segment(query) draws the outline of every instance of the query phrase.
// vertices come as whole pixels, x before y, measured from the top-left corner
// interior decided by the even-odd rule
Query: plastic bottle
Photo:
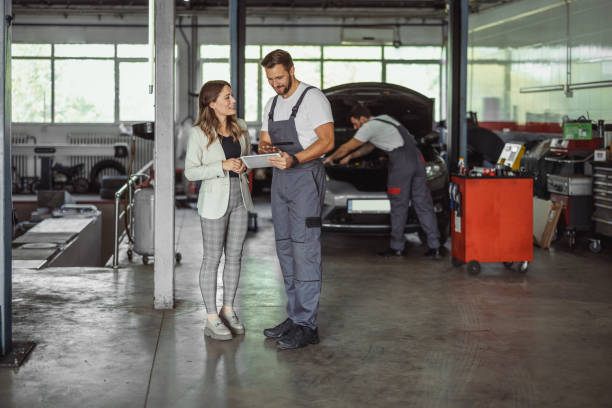
[[[464,175],[466,174],[465,163],[463,158],[459,158],[458,163],[459,174]]]

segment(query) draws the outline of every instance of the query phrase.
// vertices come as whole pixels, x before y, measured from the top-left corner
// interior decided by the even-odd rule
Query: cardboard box
[[[542,248],[549,248],[553,238],[557,224],[561,214],[563,207],[562,203],[558,202],[553,202],[549,211],[548,214],[544,230],[537,244]]]
[[[533,230],[534,242],[538,245],[540,245],[540,241],[543,233],[545,230],[548,217],[552,204],[552,200],[544,200],[534,196],[533,201]]]

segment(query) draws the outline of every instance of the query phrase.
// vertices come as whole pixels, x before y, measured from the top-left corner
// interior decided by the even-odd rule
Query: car
[[[418,92],[395,84],[379,83],[348,83],[323,90],[331,105],[335,128],[335,148],[352,138],[355,132],[348,118],[349,112],[354,104],[361,103],[368,107],[374,115],[387,114],[402,123],[414,137],[425,159],[428,184],[431,191],[442,244],[446,241],[449,233],[450,216],[448,192],[449,176],[446,164],[439,151],[439,134],[433,131],[434,119],[433,115],[434,101]],[[376,148],[371,154],[351,161],[348,165],[334,165],[326,166],[327,181],[322,220],[323,230],[348,230],[364,232],[384,231],[390,229],[389,202],[386,192],[387,188],[387,168],[388,158],[385,152]],[[424,234],[420,227],[414,210],[411,206],[406,226],[406,232],[417,232],[424,243]]]

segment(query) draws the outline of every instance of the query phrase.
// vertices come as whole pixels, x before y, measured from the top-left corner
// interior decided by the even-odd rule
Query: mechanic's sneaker
[[[387,248],[386,250],[379,252],[378,253],[379,256],[384,257],[400,257],[404,255],[404,251],[402,250],[396,250],[391,248]]]
[[[232,334],[245,334],[245,328],[238,318],[234,310],[224,314],[223,309],[219,315],[225,326],[229,328]]]
[[[289,317],[285,321],[274,327],[263,330],[264,335],[268,338],[280,338],[287,334],[292,329],[294,325],[293,321]]]
[[[424,254],[424,256],[429,257],[430,257],[435,260],[439,260],[442,258],[440,250],[440,248],[429,248]]]
[[[282,350],[287,349],[295,349],[307,346],[309,344],[319,344],[318,328],[312,329],[306,326],[295,325],[293,329],[285,336],[280,339],[276,342],[277,347]]]
[[[205,336],[208,336],[216,340],[232,340],[232,334],[230,330],[224,325],[220,318],[216,318],[212,323],[209,319],[206,319],[206,323],[204,331]]]

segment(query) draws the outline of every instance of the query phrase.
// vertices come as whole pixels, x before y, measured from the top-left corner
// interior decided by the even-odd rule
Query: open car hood
[[[372,82],[344,84],[323,90],[331,104],[335,128],[340,129],[344,128],[353,129],[349,120],[348,115],[353,105],[361,103],[368,107],[374,115],[386,114],[391,116],[403,124],[417,138],[424,136],[432,131],[434,102],[432,99],[412,90],[398,85]]]

